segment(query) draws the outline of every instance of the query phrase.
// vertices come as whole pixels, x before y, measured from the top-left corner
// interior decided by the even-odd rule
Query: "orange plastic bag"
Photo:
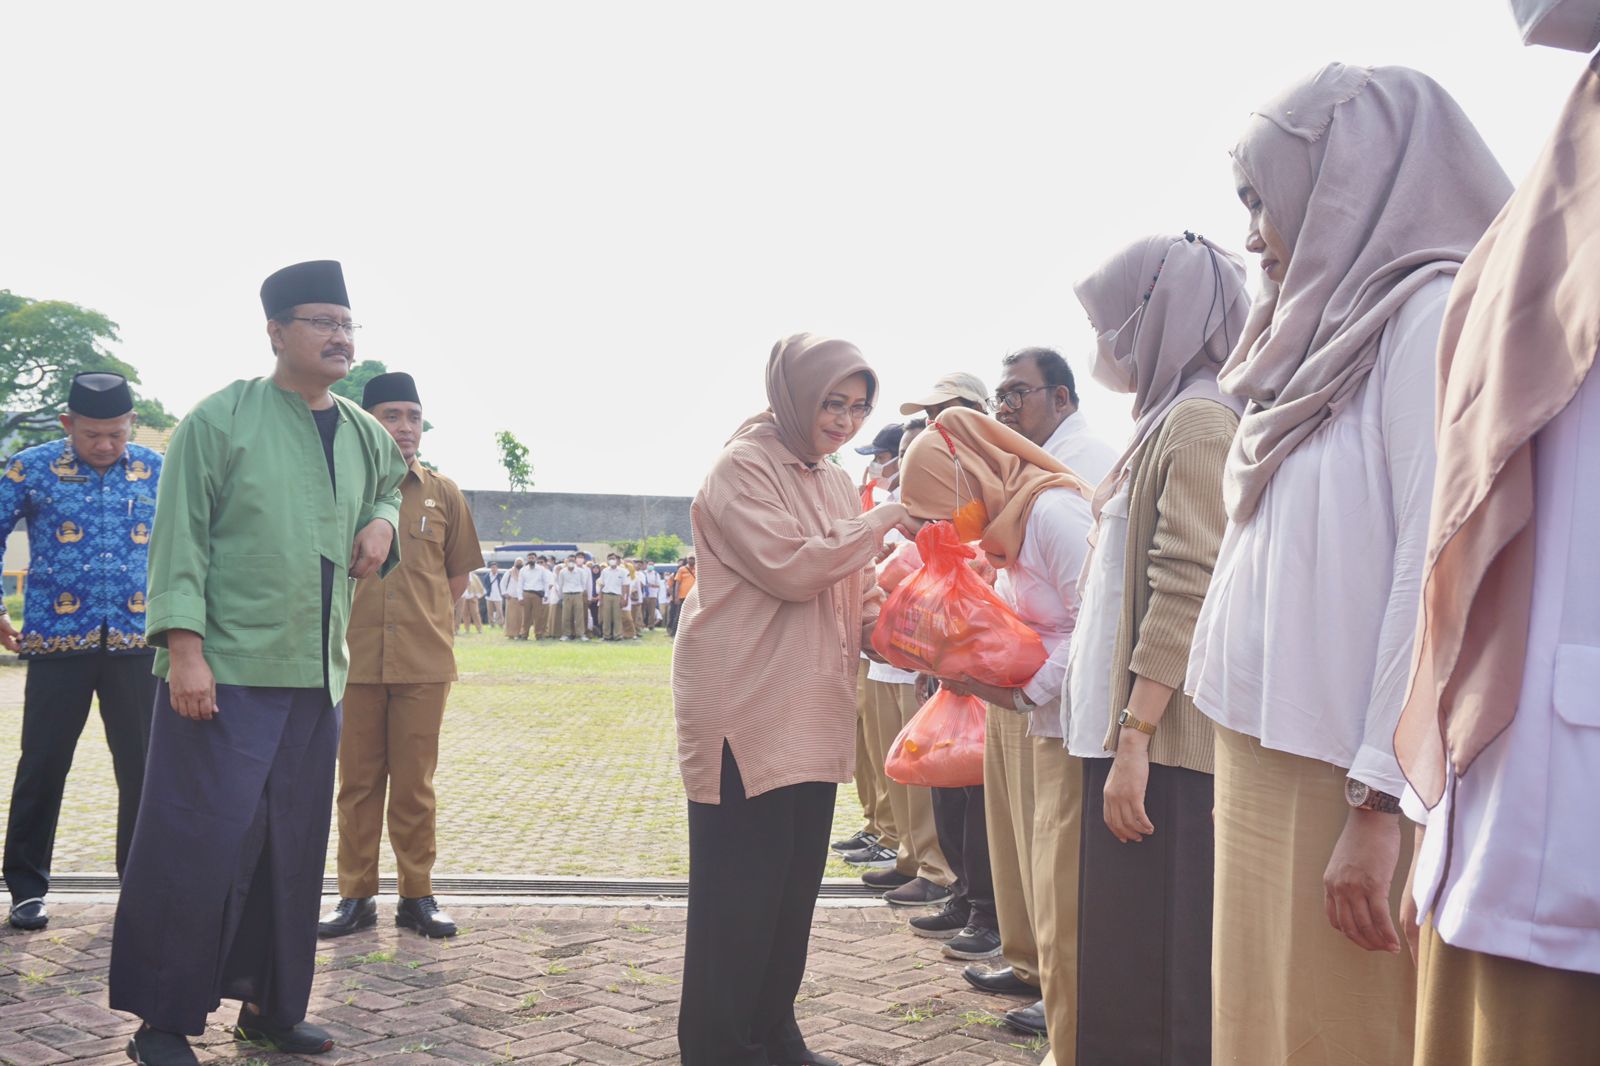
[[[967,564],[977,553],[959,542],[949,521],[926,524],[916,538],[924,566],[898,586],[882,609],[871,642],[879,655],[896,667],[956,679],[967,678],[1002,687],[1019,687],[1031,679],[1048,657],[1040,639]]]
[[[897,546],[885,561],[878,565],[876,581],[880,589],[887,593],[891,593],[908,577],[924,564],[915,541],[906,541]]]
[[[981,697],[959,696],[941,686],[905,726],[891,746],[884,768],[889,777],[901,784],[949,788],[982,785],[984,778],[984,745],[986,706]]]

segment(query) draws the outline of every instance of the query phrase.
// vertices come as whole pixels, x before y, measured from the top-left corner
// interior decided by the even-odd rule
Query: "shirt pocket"
[[[219,556],[214,564],[208,596],[215,622],[223,630],[282,628],[288,625],[289,587],[285,558],[282,554],[240,554]]]
[[[1583,727],[1600,728],[1600,646],[1580,644],[1560,644],[1556,650],[1553,690],[1555,707],[1562,720],[1571,725]]]
[[[430,513],[421,516],[408,525],[406,542],[401,549],[401,558],[406,560],[408,551],[414,553],[420,552],[422,558],[428,561],[430,567],[442,560],[444,545],[447,534],[447,524],[442,516]]]

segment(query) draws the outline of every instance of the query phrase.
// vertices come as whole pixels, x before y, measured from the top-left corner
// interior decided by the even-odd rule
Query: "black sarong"
[[[173,710],[165,681],[157,690],[141,807],[117,909],[110,966],[110,1006],[136,1015],[157,1029],[193,1035],[203,1033],[206,1017],[226,998],[254,1003],[270,1025],[288,1027],[304,1019],[314,970],[318,916],[331,813],[341,714],[324,689],[217,686],[218,715],[210,722],[185,719]]]

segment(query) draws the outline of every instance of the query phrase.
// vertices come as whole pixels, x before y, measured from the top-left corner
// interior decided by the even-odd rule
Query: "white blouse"
[[[1084,758],[1104,758],[1115,754],[1104,749],[1110,711],[1112,662],[1123,609],[1127,532],[1131,495],[1131,478],[1103,507],[1099,516],[1098,543],[1091,553],[1084,572],[1082,603],[1071,647],[1066,685],[1058,711],[1069,754]]]
[[[1351,777],[1397,797],[1405,785],[1393,751],[1393,734],[1406,693],[1427,537],[1434,469],[1435,354],[1451,278],[1436,278],[1411,297],[1383,330],[1376,365],[1342,410],[1305,439],[1279,466],[1250,518],[1225,530],[1211,585],[1196,624],[1186,687],[1201,711],[1224,727],[1259,739],[1264,746],[1343,767]]]
[[[1435,929],[1453,947],[1523,960],[1542,966],[1600,974],[1600,742],[1600,550],[1600,383],[1600,375],[1591,372],[1570,405],[1535,437],[1535,569],[1525,670],[1517,713],[1507,731],[1486,748],[1463,777],[1450,772],[1444,800],[1430,813],[1409,789],[1403,801],[1408,816],[1428,825],[1414,880],[1414,896],[1423,914],[1432,906]]]

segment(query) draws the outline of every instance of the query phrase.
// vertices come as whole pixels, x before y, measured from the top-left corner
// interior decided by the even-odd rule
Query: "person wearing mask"
[[[364,386],[362,406],[391,434],[409,468],[401,487],[400,526],[403,546],[400,566],[383,578],[369,577],[356,583],[349,630],[351,665],[340,738],[337,804],[339,902],[318,924],[320,937],[341,936],[376,924],[380,842],[385,821],[398,872],[396,924],[431,938],[455,936],[456,926],[433,897],[431,874],[436,855],[437,804],[433,786],[443,718],[450,689],[457,676],[448,606],[454,593],[469,592],[483,560],[470,507],[457,484],[416,460],[425,421],[416,383],[409,373],[391,372],[372,377]],[[469,598],[469,618],[477,620],[477,600]]]
[[[1412,652],[1434,468],[1435,358],[1451,280],[1510,194],[1510,183],[1456,101],[1430,78],[1404,67],[1352,67],[1335,62],[1256,111],[1233,152],[1236,187],[1250,218],[1246,250],[1261,256],[1263,288],[1220,379],[1223,391],[1247,402],[1223,475],[1228,524],[1196,627],[1185,688],[1216,725],[1214,961],[1213,1061],[1276,1061],[1320,1055],[1341,1061],[1410,1062],[1416,976],[1394,925],[1404,882],[1399,801],[1403,781],[1392,743]]]
[[[1087,549],[1092,487],[1033,442],[979,413],[954,408],[940,414],[909,448],[902,476],[902,499],[913,521],[951,520],[963,542],[976,542],[1001,575],[995,591],[1040,638],[1049,657],[1025,685],[1007,689],[967,677],[942,677],[939,682],[961,695],[974,694],[987,701],[989,722],[1002,715],[1035,719],[1036,736],[1023,738],[1033,749],[1031,796],[1036,804],[1035,836],[1018,838],[1019,859],[1026,920],[1037,948],[1042,1004],[1009,1013],[1008,1022],[1016,1028],[1048,1033],[1057,1061],[1071,1062],[1075,1041],[1079,810],[1081,806],[1081,766],[1050,733],[1059,732],[1059,708],[1077,605],[1077,583]],[[1006,913],[1000,912],[1001,935],[1006,935]],[[1055,727],[1041,728],[1043,718],[1055,719]],[[985,767],[986,801],[991,783]],[[990,821],[991,856],[996,846]]]
[[[664,628],[670,619],[671,595],[671,584],[670,575],[663,575],[653,569],[657,579],[655,588],[657,625]]]
[[[505,623],[504,631],[507,639],[516,639],[523,627],[524,611],[521,592],[524,566],[522,558],[515,558],[511,567],[503,575]]]
[[[562,593],[560,583],[560,566],[551,565],[542,604],[538,609],[545,613],[546,632],[553,640],[562,633],[561,618]]]
[[[623,635],[623,617],[628,589],[628,575],[622,566],[618,555],[613,553],[607,556],[605,568],[599,572],[597,579],[600,602],[600,625],[602,639],[609,642],[620,640]]]
[[[558,583],[561,594],[561,641],[577,640],[588,641],[586,604],[590,580],[587,570],[579,566],[577,555],[569,555],[558,574]]]
[[[678,1034],[683,1066],[834,1066],[834,1061],[807,1048],[793,1005],[803,976],[813,911],[824,868],[837,784],[852,779],[856,663],[881,601],[871,566],[887,532],[905,522],[905,508],[891,503],[862,514],[851,478],[827,458],[849,442],[871,411],[878,383],[858,350],[846,341],[799,333],[775,344],[765,373],[769,409],[742,424],[710,470],[691,507],[694,542],[707,563],[681,615],[672,672],[679,758],[689,802],[689,908]]]
[[[67,413],[59,418],[65,437],[19,451],[7,462],[0,483],[0,547],[20,520],[27,522],[31,572],[20,631],[0,604],[0,643],[26,663],[19,759],[12,787],[4,852],[4,877],[11,896],[8,924],[21,930],[45,929],[55,833],[69,768],[92,706],[97,700],[117,785],[115,868],[120,876],[125,866],[139,807],[155,682],[144,632],[148,548],[162,466],[160,454],[129,442],[135,420],[133,395],[124,376],[107,371],[75,374],[68,391]]]
[[[524,610],[523,639],[543,640],[550,635],[545,624],[545,614],[542,608],[550,577],[547,561],[543,556],[533,559],[533,569],[524,571],[523,604]]]
[[[635,609],[638,575],[637,570],[632,560],[623,560],[621,568],[624,573],[622,599],[620,607],[621,632],[620,637],[625,640],[635,639],[638,634]]]
[[[504,626],[504,604],[502,584],[502,575],[496,563],[492,562],[489,565],[489,575],[484,583],[486,591],[485,596],[489,612],[489,622],[491,626]]]
[[[603,636],[602,603],[600,589],[600,580],[602,569],[598,562],[589,559],[585,565],[589,580],[587,599],[589,633],[597,637]]]
[[[1039,878],[1057,867],[1075,869],[1082,800],[1078,790],[1067,796],[1058,790],[1064,774],[1077,785],[1076,767],[1063,746],[1060,714],[990,715],[987,720],[984,797],[994,896],[1005,966],[989,971],[975,964],[964,971],[967,981],[982,991],[1026,996],[1041,985],[1042,954],[1056,948],[1040,944],[1035,933],[1040,918],[1035,912]],[[1074,376],[1065,359],[1052,349],[1036,347],[1015,351],[1001,360],[1002,377],[990,404],[996,420],[1050,455],[1087,484],[1098,484],[1110,471],[1117,457],[1116,449],[1090,432],[1080,412]],[[1048,1023],[1043,999],[1006,1015],[1012,1027],[1038,1036]],[[1062,982],[1057,1012],[1067,1018],[1076,1005]],[[1059,955],[1055,967],[1058,973],[1076,972],[1075,955]],[[1002,571],[995,588],[1005,598],[1011,578]],[[1065,896],[1051,895],[1039,904],[1067,906]],[[1064,888],[1058,876],[1043,888],[1048,894]]]
[[[641,591],[641,615],[640,622],[643,629],[652,631],[657,627],[658,614],[659,592],[661,584],[661,577],[652,564],[642,558],[639,562],[640,573],[643,580]]]
[[[158,678],[142,801],[117,906],[109,968],[109,1006],[143,1021],[126,1049],[132,1061],[153,1066],[187,1066],[198,1061],[185,1037],[199,1035],[221,998],[242,1000],[234,1034],[294,1054],[326,1053],[334,1043],[328,1031],[305,1021],[314,970],[317,918],[328,839],[348,654],[345,638],[353,581],[390,571],[399,561],[400,486],[408,468],[392,438],[370,414],[329,390],[354,364],[354,326],[340,264],[319,260],[286,267],[267,278],[260,291],[276,365],[272,376],[235,382],[201,400],[177,427],[166,454],[151,537],[146,639],[158,648],[154,669]]]
[[[1077,1062],[1120,1062],[1130,1066],[1185,1066],[1210,1062],[1213,726],[1181,691],[1194,629],[1226,522],[1221,477],[1242,404],[1219,391],[1216,374],[1242,332],[1249,304],[1242,261],[1194,234],[1151,236],[1129,244],[1074,287],[1099,342],[1094,378],[1113,391],[1132,394],[1133,436],[1095,494],[1096,523],[1072,645],[1062,723],[1070,754],[1084,759]]]
[[[1594,813],[1600,806],[1600,565],[1594,547],[1600,537],[1600,386],[1594,373],[1600,289],[1600,77],[1591,58],[1531,172],[1463,266],[1451,293],[1439,350],[1438,456],[1412,682],[1396,735],[1396,750],[1409,782],[1402,805],[1418,824],[1413,875],[1403,922],[1419,966],[1415,1066],[1600,1062],[1600,919],[1595,911],[1600,871]],[[1600,45],[1600,3],[1535,1],[1515,5],[1526,43],[1590,52]]]
[[[669,626],[669,636],[676,638],[677,626],[683,608],[695,584],[695,576],[696,558],[691,555],[682,560],[678,569],[673,575],[672,610]]]

